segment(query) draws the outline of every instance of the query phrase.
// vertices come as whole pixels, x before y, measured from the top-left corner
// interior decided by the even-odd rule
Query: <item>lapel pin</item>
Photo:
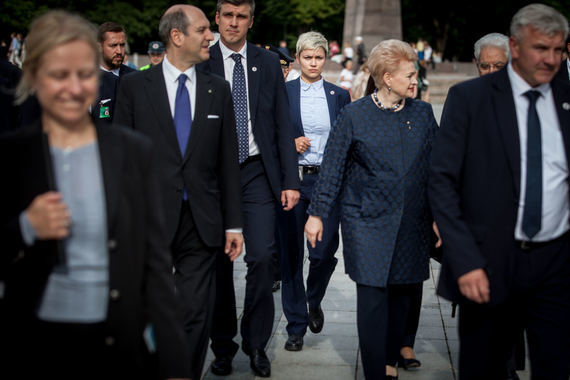
[[[567,111],[570,110],[570,104],[567,102],[565,102],[562,104],[562,108]]]
[[[252,69],[253,72],[256,72],[257,71],[257,67],[253,66]]]
[[[212,89],[208,89],[208,93],[211,94],[212,93]]]
[[[334,95],[335,93],[334,89],[333,91],[332,89],[330,92],[331,95]]]

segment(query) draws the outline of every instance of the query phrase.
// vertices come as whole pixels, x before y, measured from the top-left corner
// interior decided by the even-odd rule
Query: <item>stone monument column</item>
[[[343,40],[343,47],[345,42],[349,42],[354,49],[354,38],[359,35],[362,36],[368,55],[374,46],[383,40],[393,38],[402,39],[402,28],[400,0],[346,0]]]

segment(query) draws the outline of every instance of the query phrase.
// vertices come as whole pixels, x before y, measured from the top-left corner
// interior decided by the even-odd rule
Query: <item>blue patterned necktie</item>
[[[529,100],[529,104],[527,126],[527,159],[526,166],[527,170],[526,177],[526,183],[525,204],[523,212],[522,231],[531,239],[540,231],[541,227],[542,205],[542,160],[541,137],[541,128],[535,104],[540,92],[531,89],[524,94]]]
[[[233,73],[232,86],[232,94],[234,105],[238,145],[238,158],[240,164],[246,160],[249,154],[249,142],[248,123],[247,100],[245,74],[240,54],[235,53],[230,56],[235,62]]]
[[[183,73],[178,77],[178,86],[175,100],[174,123],[179,146],[182,157],[184,157],[191,129],[192,122],[190,98],[186,85],[187,75]],[[183,194],[183,199],[187,200],[188,198],[186,189],[184,187]]]

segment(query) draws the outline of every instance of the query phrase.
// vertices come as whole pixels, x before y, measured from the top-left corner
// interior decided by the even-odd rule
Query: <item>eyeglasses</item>
[[[506,63],[502,62],[497,62],[493,64],[494,63],[479,62],[478,65],[479,68],[486,71],[491,69],[492,68],[496,69],[494,70],[499,70],[506,66]]]

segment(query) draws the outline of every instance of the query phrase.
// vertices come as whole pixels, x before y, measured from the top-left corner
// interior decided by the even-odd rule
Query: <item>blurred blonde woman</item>
[[[5,285],[5,310],[2,317],[3,371],[23,378],[90,379],[133,378],[188,378],[184,354],[185,348],[172,282],[170,258],[155,196],[158,192],[150,140],[116,126],[96,126],[88,112],[99,87],[99,58],[95,28],[79,16],[62,11],[50,11],[33,21],[27,40],[27,56],[17,94],[21,102],[33,92],[41,105],[41,117],[36,122],[0,139],[0,168],[5,182],[0,191],[1,206],[0,233],[3,245],[0,255],[0,267]],[[153,352],[158,354],[160,370],[151,365]]]

